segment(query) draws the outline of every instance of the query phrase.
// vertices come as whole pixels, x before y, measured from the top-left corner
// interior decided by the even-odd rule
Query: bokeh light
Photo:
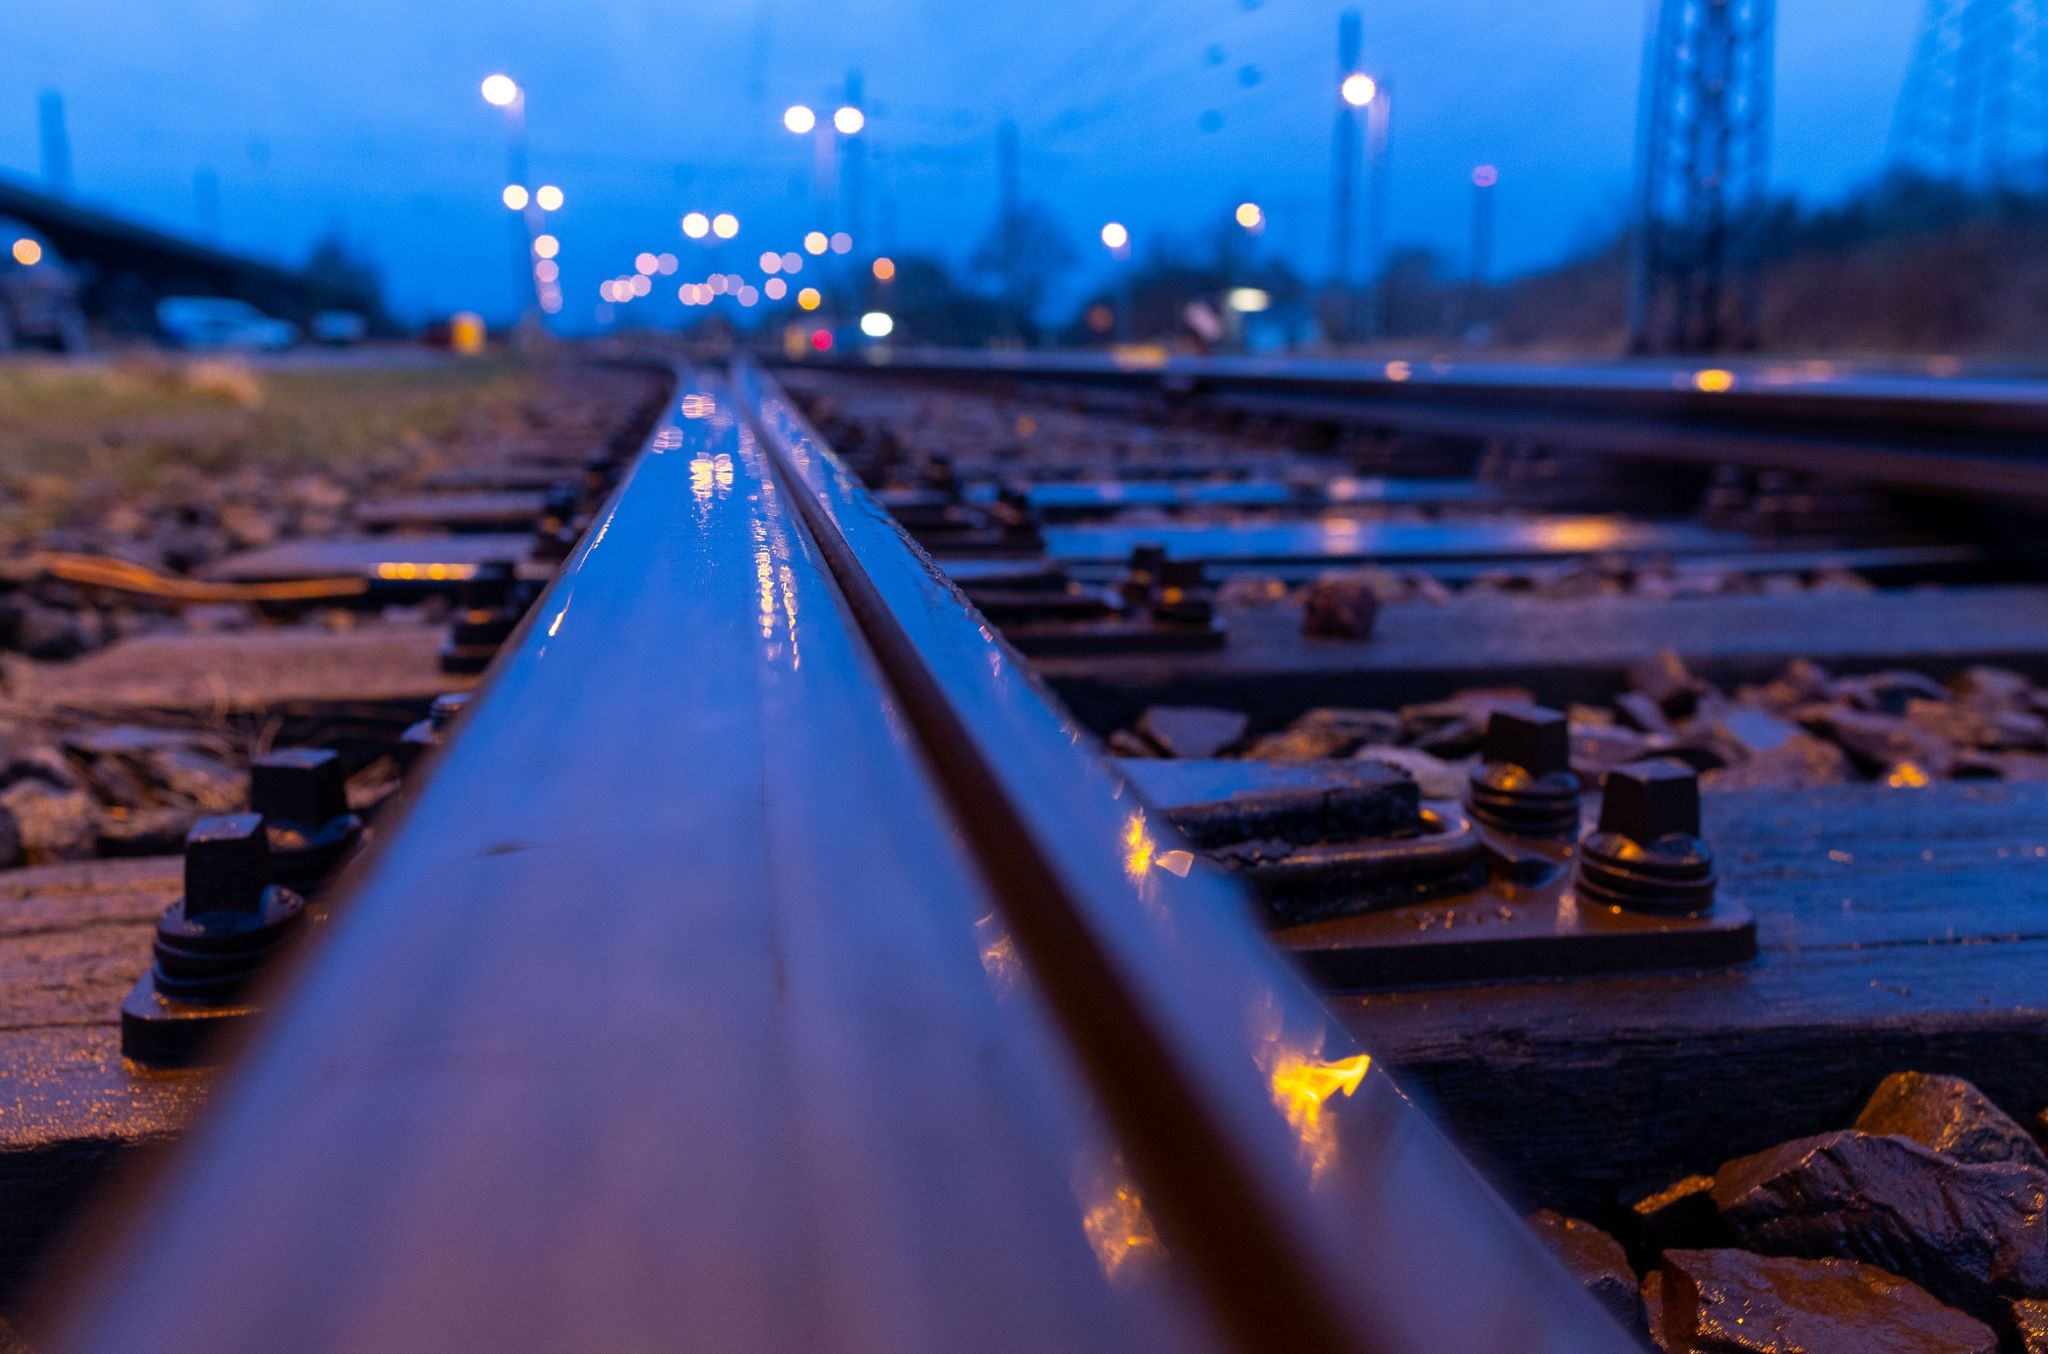
[[[807,106],[799,104],[790,106],[783,115],[783,123],[790,132],[801,135],[811,132],[815,128],[817,120],[815,112]]]

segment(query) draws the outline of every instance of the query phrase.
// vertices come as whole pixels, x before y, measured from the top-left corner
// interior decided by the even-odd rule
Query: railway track
[[[1849,1121],[1892,1072],[1956,1074],[2022,1117],[2048,1103],[2048,1011],[2034,994],[2048,741],[2048,604],[2024,558],[1897,498],[1897,489],[2034,497],[2027,393],[1967,390],[1935,409],[1915,390],[1736,392],[1303,369],[928,359],[878,372],[678,368],[674,393],[563,563],[528,556],[516,572],[553,579],[502,643],[478,696],[417,736],[430,750],[327,908],[326,933],[257,991],[264,1010],[193,1136],[77,1271],[56,1330],[60,1348],[1056,1348],[1633,1349],[1640,1273],[1659,1339],[1682,1339],[1681,1255],[1731,1242],[1722,1220],[1642,1206],[1666,1186]],[[515,478],[451,472],[444,500],[407,498],[374,515],[380,529],[448,528],[227,563],[218,575],[250,581],[342,572],[411,587],[478,562],[492,531],[533,506]],[[1559,1268],[1514,1214],[1540,1204],[1609,1226],[1631,1254]],[[2017,1341],[2024,1289],[1971,1287],[1926,1256],[1909,1277]],[[1610,469],[1620,452],[1731,468],[1654,485]]]

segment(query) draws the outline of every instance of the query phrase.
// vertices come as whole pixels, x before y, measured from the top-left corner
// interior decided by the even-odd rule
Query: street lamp
[[[1128,228],[1120,222],[1110,221],[1101,228],[1100,239],[1115,260],[1126,265],[1119,270],[1119,291],[1121,303],[1117,308],[1119,338],[1128,342],[1135,331],[1135,304],[1134,289],[1129,265],[1131,237]]]
[[[814,192],[821,215],[829,215],[830,201],[839,195],[838,157],[835,137],[853,137],[863,133],[867,116],[857,104],[849,102],[836,108],[828,121],[820,119],[816,111],[806,105],[793,105],[785,111],[783,122],[786,129],[797,136],[814,135]],[[858,163],[850,163],[846,189],[849,200],[845,211],[848,226],[858,230],[857,177]],[[849,81],[849,96],[857,98],[856,86]]]
[[[1247,231],[1256,233],[1264,229],[1265,219],[1262,208],[1254,202],[1244,202],[1237,207],[1234,215],[1238,225]]]
[[[1345,102],[1355,108],[1364,108],[1373,102],[1378,92],[1377,82],[1369,75],[1355,72],[1346,76],[1341,83],[1340,92]]]
[[[530,345],[538,341],[542,325],[536,309],[550,313],[560,310],[561,294],[556,284],[543,280],[534,268],[535,261],[554,258],[553,238],[542,233],[542,212],[546,209],[527,188],[528,177],[526,91],[508,75],[494,72],[480,83],[480,94],[488,105],[504,110],[507,120],[507,184],[500,196],[506,207],[518,214],[515,235],[515,295],[532,298],[523,305],[519,326],[522,343]],[[549,240],[549,252],[540,252],[538,241]],[[559,206],[559,188],[550,193]]]

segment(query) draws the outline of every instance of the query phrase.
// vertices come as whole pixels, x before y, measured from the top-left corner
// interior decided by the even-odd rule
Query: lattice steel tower
[[[1893,156],[1895,163],[1935,178],[1977,188],[2040,188],[2048,184],[2048,87],[2044,87],[2044,15],[2048,10],[2040,0],[1930,0],[1894,125]]]
[[[1638,198],[1629,321],[1631,349],[1639,353],[1747,350],[1758,344],[1761,291],[1761,235],[1765,217],[1774,42],[1774,0],[1652,0],[1639,133]]]

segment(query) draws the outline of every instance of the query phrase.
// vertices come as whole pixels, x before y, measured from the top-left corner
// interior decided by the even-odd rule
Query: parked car
[[[280,351],[298,344],[301,334],[297,325],[265,315],[247,302],[228,298],[206,297],[172,297],[159,302],[156,312],[157,324],[165,340],[173,346],[190,351]]]
[[[45,344],[65,352],[83,352],[87,342],[78,275],[37,232],[13,219],[0,218],[0,352],[31,343]]]
[[[331,310],[316,314],[311,323],[311,336],[316,343],[332,346],[349,346],[363,342],[369,334],[369,323],[364,315],[353,311]]]

